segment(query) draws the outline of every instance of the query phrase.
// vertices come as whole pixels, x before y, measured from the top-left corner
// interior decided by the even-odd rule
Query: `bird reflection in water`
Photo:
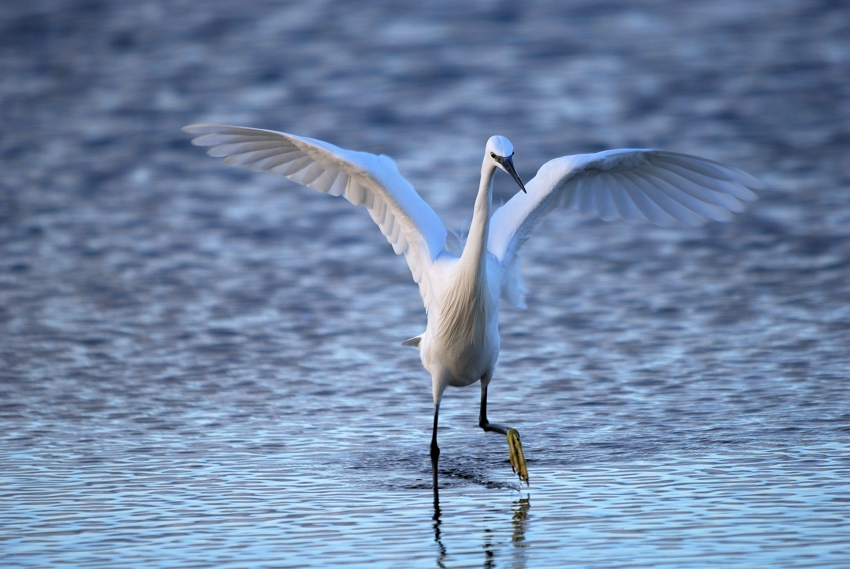
[[[511,540],[513,547],[513,561],[512,566],[518,568],[526,568],[526,551],[525,534],[526,524],[530,507],[530,495],[515,501],[512,505],[513,514],[512,521],[513,531]]]
[[[525,547],[525,532],[530,506],[530,495],[512,502],[512,510],[513,514],[511,519],[512,531],[511,541],[514,551],[512,567],[522,569],[526,568]],[[438,547],[437,566],[441,568],[446,568],[447,549],[442,540],[441,524],[442,525],[440,502],[438,491],[435,486],[433,496],[434,513],[432,518],[434,534],[434,539]],[[484,558],[483,569],[489,569],[495,566],[495,555],[493,545],[493,538],[494,532],[489,528],[484,528]]]
[[[440,527],[442,523],[441,518],[441,511],[439,501],[439,495],[436,483],[433,488],[433,494],[434,500],[433,504],[434,508],[434,513],[432,518],[435,540],[438,546],[437,566],[441,568],[445,568],[445,560],[447,553],[445,546],[442,542],[442,536]]]

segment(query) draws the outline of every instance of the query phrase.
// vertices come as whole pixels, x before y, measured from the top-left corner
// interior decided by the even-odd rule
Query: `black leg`
[[[438,463],[440,452],[437,442],[438,417],[439,409],[439,404],[435,405],[433,428],[431,444],[430,449],[430,453],[432,465],[433,482],[433,486],[435,497],[437,496],[438,486]]]
[[[490,423],[487,418],[487,386],[489,382],[484,380],[490,378],[483,378],[481,384],[481,396],[479,420],[479,426],[486,432],[495,432],[506,435],[510,453],[510,461],[513,469],[520,479],[528,484],[529,480],[521,443],[518,431],[515,429],[496,424]]]
[[[496,432],[507,435],[509,428],[501,425],[489,423],[487,419],[487,385],[482,382],[481,387],[480,413],[479,416],[479,426],[486,432]]]

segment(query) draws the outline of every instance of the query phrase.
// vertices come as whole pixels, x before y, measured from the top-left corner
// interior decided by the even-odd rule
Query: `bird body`
[[[519,248],[542,217],[559,205],[607,220],[641,220],[664,226],[679,223],[695,226],[708,220],[727,221],[757,196],[750,190],[761,186],[758,181],[744,172],[698,157],[660,150],[622,149],[556,158],[544,164],[533,179],[523,185],[512,164],[513,147],[505,137],[493,136],[487,141],[473,214],[465,245],[459,255],[447,250],[447,232],[442,222],[400,173],[390,157],[342,149],[326,142],[268,130],[219,125],[201,124],[184,127],[184,131],[199,135],[192,143],[211,147],[208,153],[232,164],[278,174],[319,191],[345,198],[354,205],[364,205],[397,254],[404,254],[422,296],[428,320],[424,333],[403,343],[419,348],[422,364],[431,376],[435,409],[431,448],[435,492],[439,451],[436,440],[439,406],[446,387],[464,387],[481,381],[480,428],[508,435],[512,466],[527,483],[528,479],[517,431],[488,422],[486,414],[487,388],[493,376],[499,354],[498,305],[500,299],[524,308],[524,292],[517,261]],[[522,190],[493,213],[492,209],[492,183],[497,168],[509,174]]]
[[[492,202],[492,181],[496,168],[486,157],[482,169],[481,181],[466,242],[460,258],[445,252],[438,260],[438,272],[442,273],[436,281],[442,284],[434,290],[434,295],[427,309],[428,323],[419,346],[423,366],[431,373],[434,404],[439,404],[446,386],[464,387],[483,379],[488,382],[494,371],[499,352],[500,342],[498,331],[498,306],[502,277],[502,267],[487,248]]]

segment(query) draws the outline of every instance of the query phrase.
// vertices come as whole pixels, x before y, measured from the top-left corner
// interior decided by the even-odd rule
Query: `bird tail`
[[[413,337],[401,343],[404,346],[418,347],[420,343],[422,336],[423,335],[418,335],[420,336]]]

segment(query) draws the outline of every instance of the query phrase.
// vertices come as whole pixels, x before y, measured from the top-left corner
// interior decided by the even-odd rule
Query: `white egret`
[[[709,220],[727,221],[757,196],[750,190],[760,187],[760,182],[746,173],[703,158],[661,150],[622,149],[557,158],[544,164],[525,187],[514,169],[512,144],[503,136],[493,136],[487,142],[481,169],[480,182],[467,239],[459,256],[446,250],[447,231],[440,219],[399,172],[392,158],[347,150],[322,141],[269,130],[199,123],[182,129],[197,136],[192,144],[211,147],[207,153],[230,164],[274,173],[333,196],[343,196],[354,205],[364,205],[397,254],[404,254],[425,306],[427,321],[425,332],[402,343],[418,347],[423,366],[431,374],[434,409],[431,452],[435,491],[437,487],[437,427],[440,402],[447,386],[462,387],[481,381],[479,427],[507,435],[512,466],[523,481],[529,481],[518,433],[514,429],[491,423],[487,417],[487,390],[494,373],[499,352],[498,299],[524,308],[524,294],[517,263],[518,250],[540,218],[559,204],[605,220],[643,220],[663,226],[679,222],[694,226]],[[492,181],[497,168],[509,174],[523,191],[492,213]]]

